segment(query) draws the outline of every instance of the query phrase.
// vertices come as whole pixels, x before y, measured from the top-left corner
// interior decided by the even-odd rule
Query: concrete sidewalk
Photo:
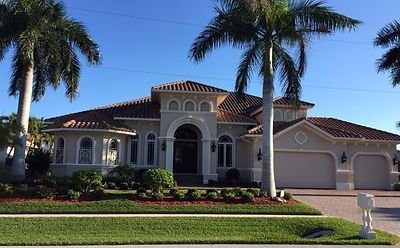
[[[231,244],[221,245],[213,245],[208,245],[130,245],[108,246],[104,245],[94,246],[57,246],[57,248],[65,248],[69,247],[80,248],[87,248],[85,247],[94,248],[271,248],[305,248],[309,247],[322,248],[363,248],[367,247],[369,248],[390,247],[394,246],[374,245],[336,245],[338,246],[330,245],[271,245],[267,244],[263,245],[235,245]],[[49,246],[0,246],[0,248],[49,248]]]
[[[73,217],[84,218],[95,217],[106,218],[110,217],[117,218],[124,218],[147,217],[171,217],[175,218],[184,217],[202,217],[225,218],[325,218],[330,216],[316,215],[277,215],[255,214],[0,214],[0,218],[54,218]]]

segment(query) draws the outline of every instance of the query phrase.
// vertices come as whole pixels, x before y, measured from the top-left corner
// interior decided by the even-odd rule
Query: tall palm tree
[[[235,90],[242,94],[246,89],[250,78],[254,72],[263,78],[263,164],[261,189],[273,197],[276,196],[274,173],[273,138],[273,109],[274,71],[278,72],[285,96],[295,104],[301,95],[301,78],[305,73],[307,48],[312,37],[319,37],[330,35],[335,31],[354,30],[361,22],[335,12],[331,7],[325,6],[324,1],[304,0],[217,0],[215,7],[216,15],[195,40],[188,56],[196,62],[203,60],[207,54],[216,48],[228,44],[236,48],[244,49],[237,71]],[[291,56],[292,51],[297,51],[296,59]]]
[[[62,81],[66,87],[66,94],[71,101],[76,97],[79,89],[80,68],[79,51],[86,59],[89,65],[100,64],[100,53],[97,44],[91,39],[82,23],[68,17],[63,4],[52,0],[3,0],[0,4],[0,59],[4,59],[5,54],[9,49],[13,49],[12,67],[13,71],[9,88],[9,95],[19,95],[17,118],[17,125],[23,130],[16,133],[16,144],[12,168],[12,176],[15,181],[25,180],[25,147],[31,101],[39,101],[44,94],[47,86],[57,89]]]
[[[381,29],[375,38],[374,45],[389,49],[379,60],[378,58],[377,64],[378,72],[389,71],[391,76],[392,82],[393,87],[400,84],[400,21],[393,21]]]

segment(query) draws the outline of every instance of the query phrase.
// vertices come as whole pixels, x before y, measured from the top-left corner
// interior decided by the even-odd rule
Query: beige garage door
[[[388,169],[387,160],[383,156],[375,155],[360,155],[355,158],[353,162],[354,176],[354,183],[355,189],[388,189],[389,185],[389,173]]]
[[[275,152],[275,174],[277,187],[286,188],[336,188],[335,163],[333,157],[326,153],[317,153],[295,152]]]

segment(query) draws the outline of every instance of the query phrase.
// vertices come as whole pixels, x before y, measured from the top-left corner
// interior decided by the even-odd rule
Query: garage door
[[[275,152],[275,174],[277,187],[288,188],[336,188],[335,163],[333,157],[326,153],[317,153],[295,152]]]
[[[355,158],[353,162],[354,176],[354,183],[355,189],[388,189],[389,185],[389,173],[387,164],[387,160],[382,156],[374,155],[360,155]]]

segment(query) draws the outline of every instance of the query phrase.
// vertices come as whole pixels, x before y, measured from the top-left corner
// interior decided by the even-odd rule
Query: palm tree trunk
[[[273,60],[272,54],[273,48],[269,41],[266,49],[264,73],[263,88],[263,154],[262,169],[261,190],[268,193],[268,195],[272,197],[276,197],[276,192],[274,172],[274,157],[273,134],[273,91],[274,87],[273,82]]]
[[[17,125],[18,129],[16,132],[16,139],[15,149],[12,166],[12,177],[13,181],[21,181],[25,180],[25,158],[26,140],[28,132],[29,118],[31,102],[32,93],[33,77],[33,66],[25,69],[22,76],[23,79],[20,91],[19,97],[17,117]]]

